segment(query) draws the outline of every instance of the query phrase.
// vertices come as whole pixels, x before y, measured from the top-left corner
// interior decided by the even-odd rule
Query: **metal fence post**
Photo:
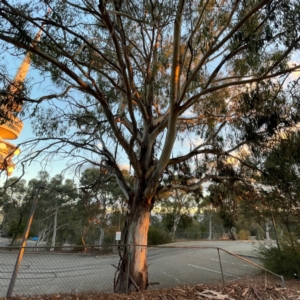
[[[36,193],[34,201],[33,201],[31,210],[30,214],[25,231],[23,237],[22,243],[19,252],[12,276],[7,292],[6,297],[7,298],[11,297],[15,283],[20,265],[22,261],[25,249],[28,236],[32,222],[35,210],[37,204],[40,187],[38,187]]]
[[[219,259],[220,267],[222,278],[223,286],[225,284],[223,271],[221,259],[220,254],[219,248],[217,248],[218,254]]]
[[[126,285],[126,292],[128,295],[128,291],[130,279],[130,270],[131,254],[131,246],[130,244],[127,246],[125,247],[128,247],[128,255],[127,268],[126,272],[127,270],[126,278],[127,276],[126,280],[127,278],[126,282],[127,280]]]
[[[264,271],[265,275],[265,289],[267,286],[267,273],[268,272]]]
[[[284,277],[283,276],[279,276],[281,277],[282,284],[282,288],[285,288],[285,284]]]

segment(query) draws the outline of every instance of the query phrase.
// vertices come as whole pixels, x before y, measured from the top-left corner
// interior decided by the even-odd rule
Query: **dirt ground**
[[[227,300],[239,300],[243,299],[248,300],[268,300],[283,299],[300,300],[300,281],[292,280],[288,280],[286,283],[286,288],[273,284],[265,286],[263,283],[251,284],[244,281],[232,282],[224,286],[220,285],[206,285],[200,284],[192,286],[182,286],[174,288],[151,291],[132,293],[128,295],[122,294],[89,293],[73,294],[63,294],[28,297],[16,297],[10,298],[16,300],[30,300],[34,299],[39,300],[107,300],[173,300],[192,300],[196,299]]]

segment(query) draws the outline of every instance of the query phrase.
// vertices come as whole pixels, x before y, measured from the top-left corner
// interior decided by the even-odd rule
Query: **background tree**
[[[48,187],[47,199],[44,198],[43,200],[48,202],[48,207],[47,212],[49,220],[52,224],[52,233],[51,244],[52,248],[49,251],[53,251],[56,244],[57,231],[64,226],[69,226],[69,221],[65,219],[59,220],[59,214],[60,210],[66,210],[68,205],[72,202],[77,201],[77,188],[72,180],[67,180],[63,181],[63,177],[60,175],[55,175],[50,181],[47,187]],[[48,215],[52,215],[52,218]]]
[[[299,274],[299,251],[300,249],[298,240],[300,235],[299,226],[299,168],[299,133],[295,127],[292,131],[281,133],[277,138],[270,146],[269,150],[264,153],[261,164],[263,171],[257,179],[257,187],[260,203],[259,207],[264,216],[269,222],[273,232],[273,239],[276,239],[278,245],[269,247],[260,246],[258,253],[264,265],[274,272],[279,272],[290,278],[295,274]]]
[[[213,238],[213,234],[216,233],[217,222],[218,224],[220,220],[219,215],[217,209],[213,204],[209,195],[206,196],[202,198],[204,199],[200,202],[198,209],[199,209],[199,213],[202,217],[200,222],[204,225],[204,229],[207,234],[207,239],[210,240]]]
[[[170,233],[171,239],[173,241],[175,240],[175,236],[178,226],[183,230],[191,226],[193,217],[197,211],[198,204],[195,200],[195,196],[192,194],[187,194],[179,190],[175,190],[173,194],[161,203],[161,212],[163,215],[163,222]]]
[[[201,186],[190,191],[185,187],[194,179],[192,172],[193,166],[193,161],[188,160],[186,161],[174,166],[170,166],[166,171],[163,178],[163,183],[166,188],[168,185],[175,186],[177,185],[185,188],[166,191],[163,195],[162,191],[159,196],[160,199],[159,206],[163,215],[163,222],[167,230],[170,232],[171,240],[174,241],[177,228],[185,229],[192,225],[192,218],[197,212],[199,202],[202,197],[202,190]]]
[[[102,245],[104,240],[105,229],[111,225],[115,215],[116,215],[118,226],[120,231],[120,222],[121,224],[124,208],[124,196],[119,188],[117,183],[114,177],[108,178],[107,176],[107,172],[103,172],[96,168],[89,168],[84,171],[80,179],[81,193],[80,199],[78,202],[78,208],[83,211],[83,220],[82,218],[83,226],[82,242],[85,246],[85,242],[84,240],[87,233],[91,226],[96,225],[99,229],[99,240],[98,245]],[[122,171],[125,178],[129,176],[126,171]]]
[[[1,227],[2,232],[12,238],[11,245],[13,245],[16,239],[22,235],[24,231],[26,223],[24,216],[23,202],[26,194],[26,181],[23,179],[19,180],[15,177],[13,177],[8,179],[5,185],[1,191],[0,200],[0,204],[3,216]]]
[[[7,188],[3,189],[3,194],[1,198],[4,201],[3,208],[4,219],[2,223],[3,232],[5,236],[12,236],[12,245],[16,238],[23,234],[32,204],[32,200],[35,198],[37,188],[42,187],[39,194],[39,200],[36,209],[33,222],[31,227],[30,236],[38,236],[37,243],[48,241],[51,234],[51,246],[55,246],[58,230],[67,225],[70,215],[68,210],[70,203],[77,201],[77,189],[73,182],[69,179],[64,180],[59,174],[51,178],[47,172],[42,171],[33,179],[26,184],[25,180],[18,180],[18,178],[11,178],[6,182]]]
[[[231,189],[226,186],[221,184],[217,185],[211,186],[210,187],[211,196],[210,194],[211,201],[215,207],[219,207],[219,214],[223,222],[224,227],[228,230],[228,234],[230,239],[236,240],[237,238],[236,233],[236,229],[235,225],[237,212],[237,204],[235,192],[232,187]]]
[[[34,3],[27,1],[10,3],[2,0],[0,12],[0,37],[2,49],[20,57],[25,50],[31,52],[34,67],[45,77],[50,76],[57,91],[33,100],[26,94],[23,101],[33,103],[28,112],[35,116],[34,127],[39,141],[49,141],[33,154],[33,158],[40,154],[51,155],[56,151],[62,157],[71,158],[79,164],[92,163],[101,167],[115,177],[128,203],[128,211],[123,234],[123,243],[146,245],[151,213],[158,192],[175,189],[196,190],[205,182],[217,179],[221,181],[233,178],[240,180],[239,175],[226,168],[222,174],[217,172],[215,162],[222,158],[234,156],[234,151],[247,143],[253,151],[269,140],[280,127],[292,126],[299,120],[297,108],[298,80],[285,85],[292,71],[299,70],[299,65],[290,63],[291,57],[299,48],[299,9],[297,1],[278,0],[194,1],[98,1],[68,1],[58,0],[47,2],[53,12],[48,17],[43,17],[44,2]],[[120,262],[115,287],[116,292],[148,288],[147,260],[147,247],[130,250],[125,246]],[[162,179],[171,166],[175,167],[189,159],[199,160],[196,169],[186,170],[186,184],[164,184]],[[126,155],[133,171],[133,186],[127,183],[117,162],[121,154]],[[172,154],[176,140],[181,141],[190,140],[190,150],[182,155]],[[43,29],[42,41],[32,44],[33,39],[38,29]],[[39,104],[47,102],[43,108]],[[31,141],[36,149],[36,141]],[[127,282],[128,269],[130,276]]]
[[[298,132],[291,132],[287,132],[278,136],[278,139],[262,157],[262,165],[263,171],[259,177],[257,177],[257,188],[260,199],[260,207],[264,207],[266,217],[271,221],[274,219],[279,225],[282,224],[290,237],[297,227],[299,223],[300,212],[299,211],[299,197],[300,193],[299,186],[300,180],[299,165],[299,150],[300,136]]]

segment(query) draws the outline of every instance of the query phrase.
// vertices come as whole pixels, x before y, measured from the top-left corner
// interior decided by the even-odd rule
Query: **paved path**
[[[186,284],[208,283],[222,280],[221,267],[222,267],[225,281],[230,280],[249,274],[257,274],[258,268],[220,250],[221,266],[218,252],[216,248],[204,248],[208,247],[218,247],[244,255],[252,255],[254,244],[249,242],[221,241],[223,242],[201,241],[199,242],[178,243],[170,244],[171,248],[149,248],[148,255],[150,289]],[[118,255],[92,255],[61,253],[50,253],[29,251],[25,253],[15,286],[14,294],[23,294],[32,295],[37,294],[85,291],[112,291],[115,268],[112,266],[118,263]],[[5,295],[18,253],[7,251],[0,251],[0,297]]]

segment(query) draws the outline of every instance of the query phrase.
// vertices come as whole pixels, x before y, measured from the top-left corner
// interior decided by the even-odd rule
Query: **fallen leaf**
[[[248,293],[249,289],[250,288],[246,288],[243,293],[242,295],[243,297]]]

